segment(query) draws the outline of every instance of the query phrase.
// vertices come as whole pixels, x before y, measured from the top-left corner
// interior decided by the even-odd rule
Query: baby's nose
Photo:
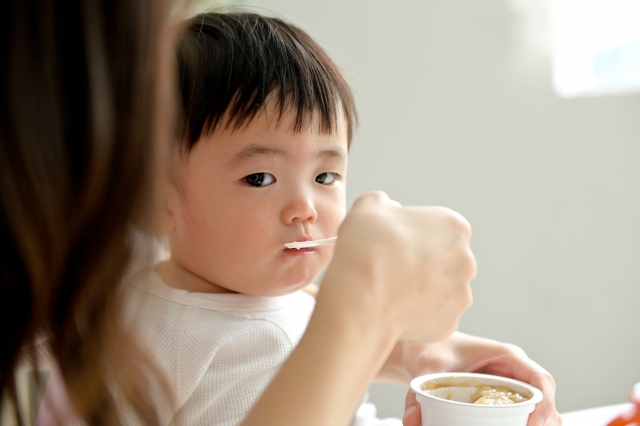
[[[317,219],[318,214],[313,201],[310,197],[301,195],[291,198],[282,211],[282,219],[283,223],[288,224],[294,223],[296,221],[307,222],[314,223]]]

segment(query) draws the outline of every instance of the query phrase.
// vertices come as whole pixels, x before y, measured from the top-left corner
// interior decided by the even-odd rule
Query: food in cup
[[[457,372],[435,373],[414,378],[411,382],[411,388],[415,393],[421,410],[423,426],[527,426],[529,414],[534,411],[536,404],[543,400],[542,392],[534,386],[514,379],[499,376],[475,373]],[[487,405],[474,403],[480,398],[474,396],[483,385],[499,390],[503,387],[526,398],[520,402]],[[436,388],[430,390],[426,387]]]
[[[421,389],[426,391],[451,387],[465,387],[474,388],[477,390],[470,395],[469,403],[487,405],[501,405],[519,403],[530,399],[531,395],[522,394],[506,386],[484,384],[478,381],[459,382],[454,385],[451,380],[431,380],[420,385]],[[451,393],[443,393],[445,394],[433,395],[441,398],[451,400]]]
[[[506,387],[500,386],[488,386],[484,385],[479,387],[476,393],[472,398],[474,404],[495,405],[499,405],[519,403],[530,399]]]

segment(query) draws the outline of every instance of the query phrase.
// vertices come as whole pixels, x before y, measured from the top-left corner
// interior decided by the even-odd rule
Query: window
[[[568,98],[633,92],[640,92],[640,0],[560,0],[555,18],[555,53],[553,75],[555,89],[559,96]]]

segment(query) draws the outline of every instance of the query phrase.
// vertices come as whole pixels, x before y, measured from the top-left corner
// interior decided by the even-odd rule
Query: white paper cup
[[[415,392],[421,408],[423,426],[526,426],[530,413],[535,409],[535,405],[542,400],[542,394],[540,390],[526,383],[511,379],[498,376],[473,373],[440,373],[421,376],[412,380],[411,389]],[[432,380],[445,380],[453,386],[460,384],[463,388],[475,383],[486,385],[504,386],[529,398],[525,401],[512,404],[500,405],[481,405],[468,402],[471,392],[457,388],[447,391],[447,387],[432,391],[423,390],[421,385]],[[433,395],[433,393],[440,394],[440,398]]]

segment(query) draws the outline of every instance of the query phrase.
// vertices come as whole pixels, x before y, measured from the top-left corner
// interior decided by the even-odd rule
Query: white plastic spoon
[[[332,237],[325,239],[315,240],[300,242],[293,242],[284,244],[286,248],[293,249],[293,248],[297,249],[314,247],[318,246],[327,245],[335,245],[338,237]]]

